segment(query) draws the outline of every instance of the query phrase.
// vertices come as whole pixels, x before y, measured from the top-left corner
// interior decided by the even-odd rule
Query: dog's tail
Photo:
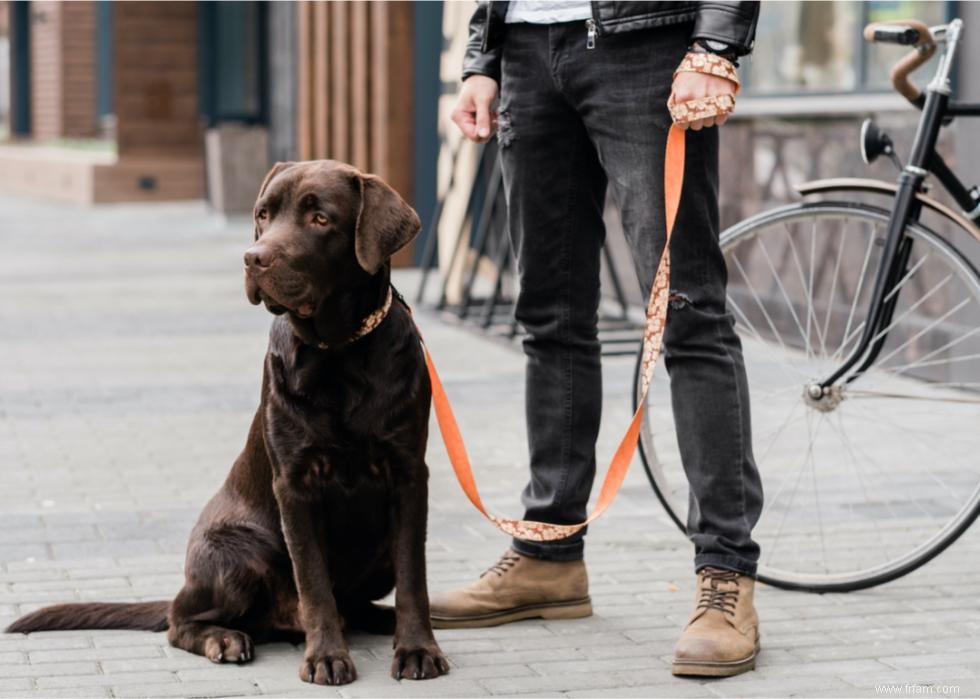
[[[6,630],[7,633],[26,633],[49,630],[75,630],[120,629],[162,631],[168,628],[167,618],[170,606],[170,601],[154,601],[135,603],[74,603],[49,606],[30,613],[13,622]]]

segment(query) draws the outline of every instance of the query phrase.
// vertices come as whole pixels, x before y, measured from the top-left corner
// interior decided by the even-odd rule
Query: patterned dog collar
[[[343,346],[351,343],[367,335],[378,327],[386,317],[391,307],[393,297],[392,288],[389,284],[384,304],[365,318],[355,333],[345,341],[333,345],[323,342],[317,344],[319,349],[328,349]]]

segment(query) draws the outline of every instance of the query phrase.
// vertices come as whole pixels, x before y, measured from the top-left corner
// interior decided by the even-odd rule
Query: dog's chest
[[[376,412],[369,404],[373,399],[371,388],[364,385],[363,390],[336,382],[323,381],[321,386],[305,386],[302,395],[278,391],[268,400],[265,417],[266,435],[277,466],[289,480],[308,492],[333,493],[350,496],[360,492],[378,494],[386,490],[390,479],[389,464],[390,460],[386,437],[379,421],[368,417]]]

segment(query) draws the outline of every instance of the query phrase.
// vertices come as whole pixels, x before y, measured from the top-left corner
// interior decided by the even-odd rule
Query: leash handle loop
[[[688,52],[674,73],[674,78],[680,72],[693,72],[711,75],[722,78],[732,83],[733,89],[731,93],[707,96],[682,102],[676,102],[672,94],[668,100],[668,109],[674,122],[678,124],[686,124],[703,119],[730,114],[734,110],[736,96],[740,89],[740,82],[734,64],[721,56],[705,52]]]

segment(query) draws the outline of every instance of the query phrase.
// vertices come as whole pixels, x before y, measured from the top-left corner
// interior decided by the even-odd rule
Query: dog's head
[[[278,163],[270,170],[261,186],[254,208],[255,240],[244,255],[246,294],[253,304],[264,302],[269,310],[278,314],[289,312],[303,319],[315,315],[325,300],[336,291],[350,288],[385,269],[391,256],[415,237],[420,229],[420,221],[414,210],[389,186],[376,176],[362,173],[352,166],[335,161],[322,161]]]

